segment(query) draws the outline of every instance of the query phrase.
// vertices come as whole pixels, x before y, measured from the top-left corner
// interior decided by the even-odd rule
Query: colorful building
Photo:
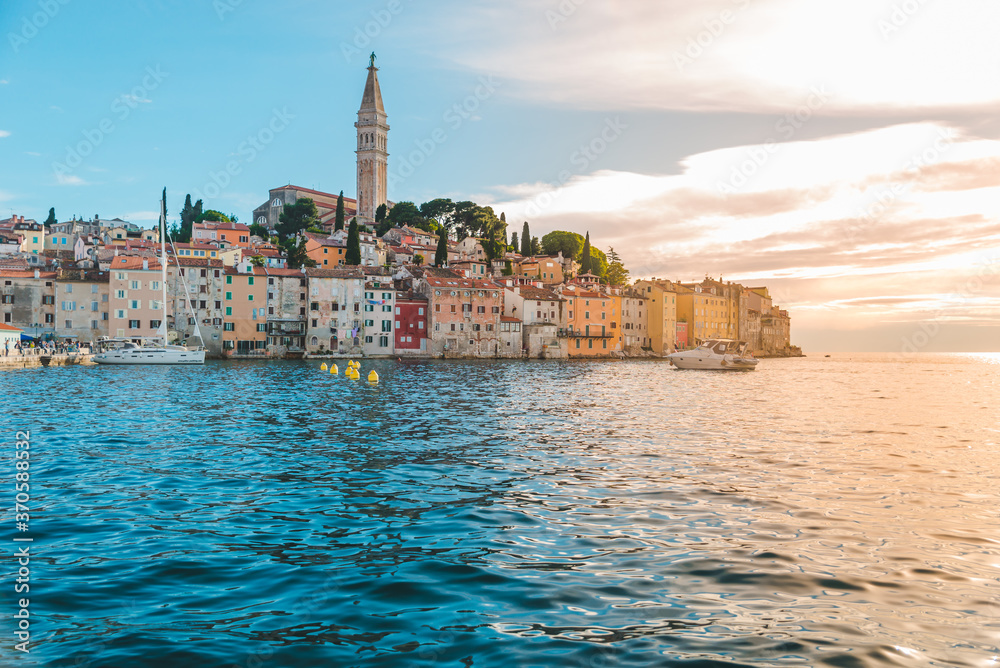
[[[267,286],[266,277],[256,275],[251,264],[247,262],[235,267],[225,267],[224,272],[225,277],[223,303],[224,312],[223,319],[222,349],[224,355],[232,357],[255,356],[267,355]]]
[[[429,345],[428,330],[428,300],[415,294],[410,290],[399,290],[396,295],[395,302],[394,353],[398,355],[424,355],[428,350]]]
[[[163,291],[161,267],[158,261],[146,257],[120,256],[114,258],[110,265],[109,294],[109,332],[111,337],[148,338],[161,336],[160,330],[163,314]],[[166,310],[168,319],[173,311],[168,301]]]
[[[503,302],[500,287],[492,281],[462,278],[456,275],[445,276],[440,274],[426,275],[413,281],[414,291],[428,299],[432,324],[430,353],[435,356],[456,357],[492,357],[500,355],[499,325]]]

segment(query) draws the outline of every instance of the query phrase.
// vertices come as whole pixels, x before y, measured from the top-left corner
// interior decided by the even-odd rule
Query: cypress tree
[[[520,255],[527,257],[531,255],[531,239],[528,222],[524,221],[522,229]]]
[[[435,254],[434,263],[436,267],[443,267],[448,262],[447,231],[447,227],[442,226],[439,232],[439,238]]]
[[[49,213],[47,218],[43,224],[46,228],[58,222],[55,215],[54,207],[49,209]]]
[[[360,236],[358,224],[355,217],[349,225],[346,251],[345,254],[345,265],[361,265],[360,240]]]
[[[589,239],[589,230],[586,235],[584,245],[581,254],[582,254],[581,261],[581,274],[591,273],[592,266],[591,247]]]
[[[343,191],[341,190],[337,200],[335,220],[335,226],[334,230],[336,231],[344,229],[345,208],[344,207]]]
[[[516,231],[511,233],[511,240],[509,246],[512,249],[516,252],[520,249],[520,245],[518,239],[518,234]]]

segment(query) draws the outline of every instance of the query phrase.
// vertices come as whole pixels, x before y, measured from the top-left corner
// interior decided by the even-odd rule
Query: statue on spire
[[[374,50],[370,55],[370,64],[369,66],[370,68],[375,66],[375,62],[376,56],[374,52]]]

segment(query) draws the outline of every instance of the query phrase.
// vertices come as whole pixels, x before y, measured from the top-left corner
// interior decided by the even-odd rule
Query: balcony
[[[559,329],[557,333],[557,337],[568,338],[580,338],[603,339],[610,339],[615,338],[615,332],[595,333],[588,333],[584,330],[564,329]]]

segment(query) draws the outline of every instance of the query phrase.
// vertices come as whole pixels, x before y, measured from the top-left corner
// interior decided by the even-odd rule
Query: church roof
[[[368,67],[368,75],[364,91],[362,102],[359,111],[369,111],[374,110],[385,114],[381,93],[377,76],[377,68],[373,65]]]

